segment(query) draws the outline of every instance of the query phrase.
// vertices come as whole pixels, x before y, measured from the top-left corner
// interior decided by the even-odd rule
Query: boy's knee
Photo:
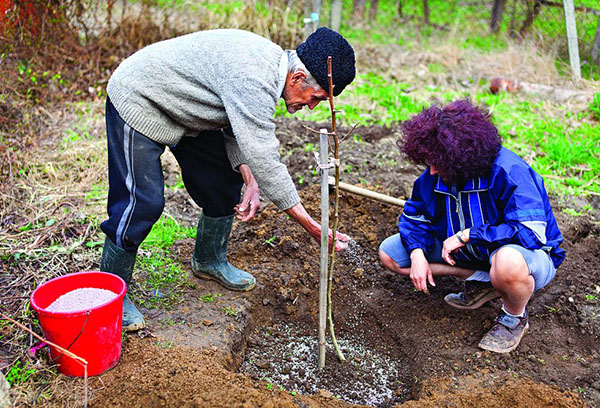
[[[490,272],[490,276],[493,280],[510,281],[521,279],[529,275],[529,268],[522,254],[516,249],[508,247],[502,247],[496,252],[492,258],[492,267]]]
[[[381,262],[386,268],[391,269],[392,269],[393,261],[380,247],[379,252],[379,258]]]

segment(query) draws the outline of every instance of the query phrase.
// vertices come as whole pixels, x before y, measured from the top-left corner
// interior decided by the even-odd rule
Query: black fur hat
[[[298,56],[302,62],[324,90],[329,91],[327,59],[330,55],[332,58],[332,79],[334,86],[333,92],[334,96],[338,96],[348,84],[352,82],[355,77],[355,55],[353,49],[347,41],[338,33],[326,27],[321,27],[309,36],[304,43],[300,44],[296,50]]]

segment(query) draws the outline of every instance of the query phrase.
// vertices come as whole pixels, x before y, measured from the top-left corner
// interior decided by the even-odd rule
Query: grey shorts
[[[540,249],[533,250],[527,249],[518,245],[510,244],[497,249],[491,253],[487,264],[478,263],[462,262],[456,265],[463,268],[477,270],[489,273],[492,257],[499,249],[507,247],[516,249],[523,257],[528,266],[530,275],[534,278],[536,291],[546,286],[556,276],[556,269],[548,253]],[[410,257],[402,242],[399,233],[389,237],[382,242],[379,249],[386,254],[402,268],[409,268],[411,264]],[[427,260],[431,263],[447,263],[441,258],[442,244],[439,240],[435,240],[433,251],[427,255]]]

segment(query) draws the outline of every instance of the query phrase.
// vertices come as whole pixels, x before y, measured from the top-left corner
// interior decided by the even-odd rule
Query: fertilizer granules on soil
[[[290,326],[282,325],[272,333],[261,337],[256,336],[250,340],[246,358],[239,370],[249,373],[253,379],[265,381],[272,385],[292,392],[296,391],[306,394],[314,394],[326,389],[335,398],[351,403],[383,407],[391,406],[402,399],[398,392],[402,392],[401,384],[403,379],[399,369],[401,362],[360,344],[360,340],[339,339],[339,344],[347,360],[342,366],[333,363],[336,358],[332,346],[328,344],[328,353],[329,363],[322,371],[317,367],[318,341],[316,337],[302,335]],[[340,375],[344,380],[339,380]]]
[[[97,288],[79,288],[62,295],[46,308],[47,311],[54,312],[72,312],[86,310],[101,305],[110,301],[117,297],[117,294],[109,290]]]

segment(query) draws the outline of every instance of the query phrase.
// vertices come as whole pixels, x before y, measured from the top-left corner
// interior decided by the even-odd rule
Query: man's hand
[[[450,256],[458,250],[466,244],[461,243],[457,236],[458,235],[452,235],[443,242],[442,255],[443,260],[447,262],[448,264],[453,266],[456,265],[456,261]],[[465,229],[467,230],[462,231],[462,238],[465,242],[469,242],[469,229]]]
[[[416,249],[411,252],[410,258],[411,258],[410,278],[414,286],[418,291],[422,291],[427,294],[429,294],[427,286],[427,281],[431,286],[435,286],[435,285],[431,268],[426,258],[422,249]]]
[[[306,211],[302,204],[300,203],[284,211],[288,214],[288,215],[302,226],[316,242],[320,243],[321,237],[321,227]],[[350,238],[345,234],[338,232],[336,234],[335,252],[340,251],[347,248]],[[333,237],[333,233],[331,229],[329,229],[329,244],[331,245]]]
[[[347,235],[338,231],[337,230],[336,237],[335,250],[336,252],[347,249],[350,239],[351,238]],[[328,235],[329,239],[328,238],[329,245],[331,245],[333,238],[333,230],[329,229]],[[319,239],[315,238],[320,244],[320,230],[319,232],[318,238]]]
[[[239,170],[244,180],[245,186],[245,191],[242,198],[242,201],[234,207],[236,214],[236,218],[244,222],[251,220],[259,209],[260,207],[260,195],[259,188],[249,167],[246,163],[239,166]]]

